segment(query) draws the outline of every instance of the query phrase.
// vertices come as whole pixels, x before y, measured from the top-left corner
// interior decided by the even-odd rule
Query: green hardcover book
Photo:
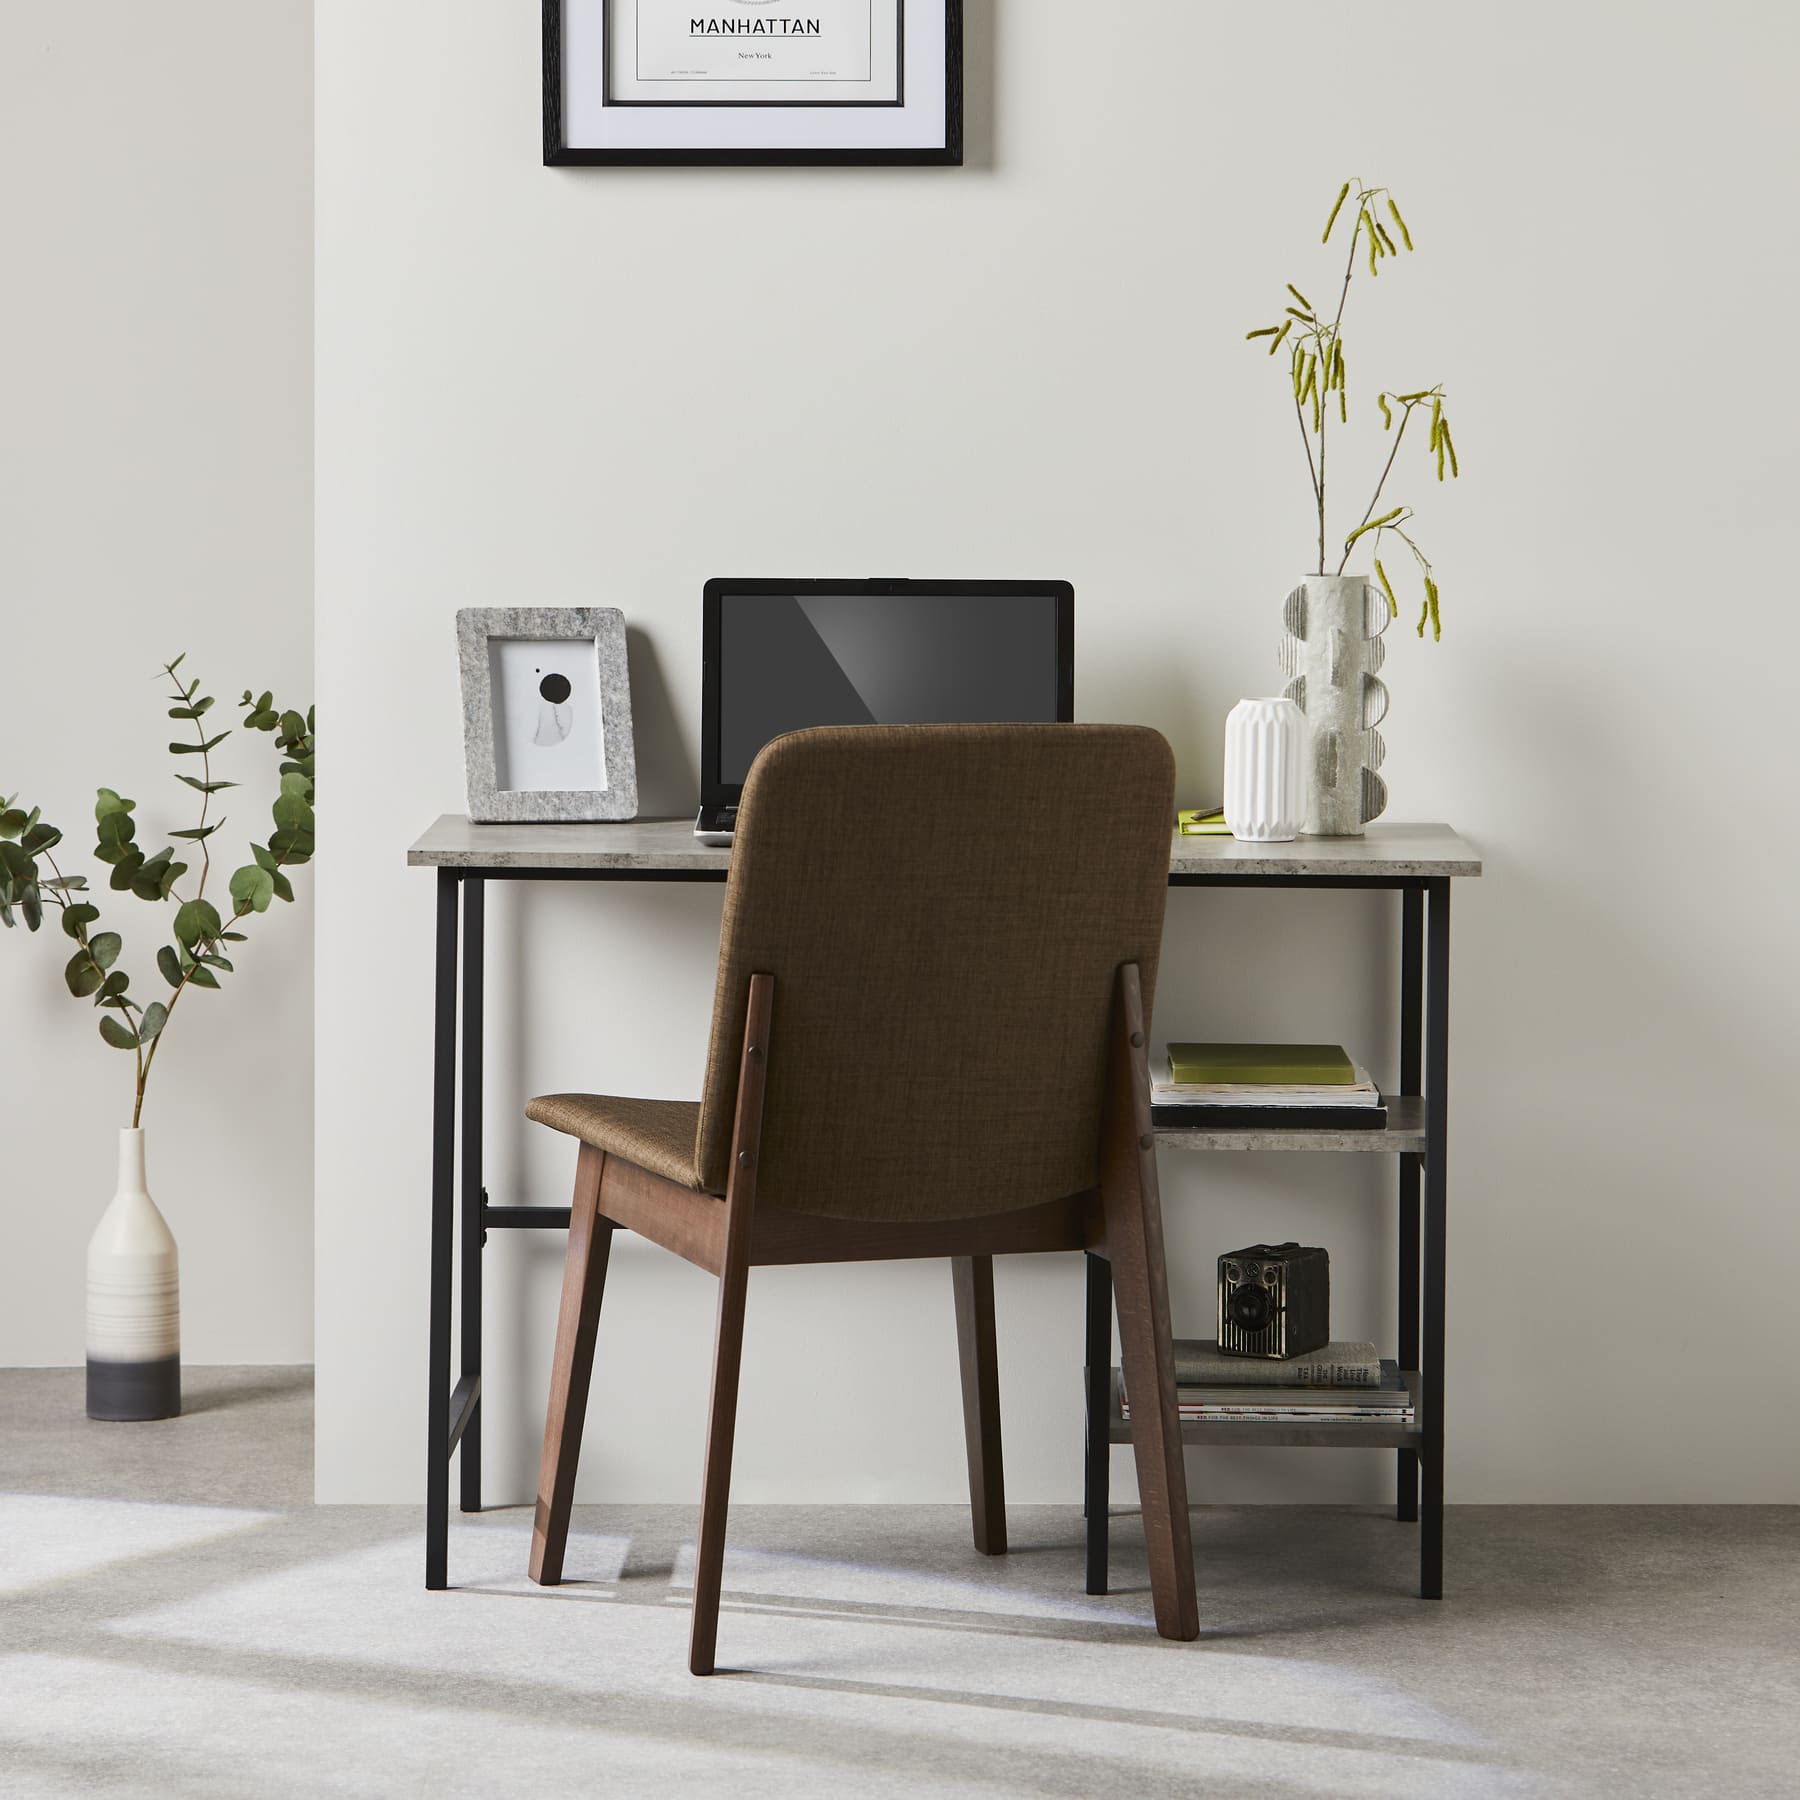
[[[1202,1043],[1169,1043],[1170,1076],[1176,1084],[1354,1085],[1355,1075],[1351,1060],[1341,1046],[1311,1044]]]

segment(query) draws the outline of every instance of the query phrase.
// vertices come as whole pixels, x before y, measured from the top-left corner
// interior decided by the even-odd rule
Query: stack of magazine
[[[1367,1072],[1336,1045],[1172,1042],[1152,1065],[1152,1123],[1166,1129],[1224,1130],[1279,1126],[1307,1126],[1326,1129],[1384,1129],[1388,1118],[1380,1094]]]
[[[1222,1354],[1215,1340],[1175,1340],[1174,1347],[1180,1419],[1291,1422],[1367,1421],[1411,1427],[1415,1422],[1413,1399],[1394,1361],[1379,1359],[1371,1342],[1334,1342],[1304,1356],[1280,1361]],[[1129,1421],[1131,1407],[1121,1380],[1121,1415]]]

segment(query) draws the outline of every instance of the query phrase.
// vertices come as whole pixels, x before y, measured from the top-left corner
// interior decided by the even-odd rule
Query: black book
[[[1241,1130],[1275,1128],[1318,1130],[1381,1130],[1387,1127],[1387,1110],[1384,1105],[1370,1106],[1292,1105],[1276,1106],[1213,1104],[1152,1103],[1152,1126],[1164,1129],[1207,1130]]]

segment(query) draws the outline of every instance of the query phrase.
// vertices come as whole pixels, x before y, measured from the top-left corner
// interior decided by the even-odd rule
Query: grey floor
[[[1412,1598],[1412,1533],[1376,1513],[1299,1509],[1196,1509],[1204,1636],[1180,1647],[1153,1637],[1136,1519],[1115,1518],[1116,1594],[1083,1595],[1076,1509],[1014,1508],[1011,1556],[979,1558],[961,1508],[736,1508],[717,1678],[696,1682],[684,1672],[692,1512],[661,1507],[580,1511],[563,1589],[536,1591],[523,1578],[530,1514],[512,1508],[452,1527],[453,1593],[424,1594],[417,1510],[310,1506],[311,1389],[304,1370],[188,1370],[188,1414],[162,1427],[89,1424],[78,1371],[0,1371],[0,1795],[195,1796],[797,1796],[1710,1795],[1800,1795],[1800,1509],[1457,1508],[1450,1522],[1449,1600]]]

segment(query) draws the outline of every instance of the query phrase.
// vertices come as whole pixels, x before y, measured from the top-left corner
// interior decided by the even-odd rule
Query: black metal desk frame
[[[485,896],[489,880],[639,881],[723,884],[726,868],[525,867],[438,866],[436,906],[426,1568],[426,1588],[446,1589],[450,1462],[460,1449],[460,1510],[481,1511],[483,1251],[490,1229],[567,1229],[568,1207],[491,1205],[483,1181],[483,1080]],[[1397,1450],[1397,1518],[1420,1524],[1420,1595],[1437,1599],[1443,1592],[1445,1265],[1450,886],[1449,876],[1243,874],[1171,869],[1171,887],[1382,889],[1402,895],[1400,1089],[1425,1100],[1425,1149],[1399,1153],[1398,1361],[1420,1376],[1416,1447]],[[1086,1350],[1088,1426],[1084,1484],[1089,1592],[1106,1589],[1108,1469],[1112,1312],[1110,1269],[1103,1256],[1087,1258]],[[454,1309],[461,1290],[457,1380],[451,1385]]]

